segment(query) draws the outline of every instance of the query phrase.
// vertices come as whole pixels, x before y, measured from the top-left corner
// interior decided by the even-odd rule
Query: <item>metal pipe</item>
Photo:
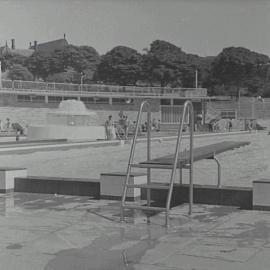
[[[151,110],[149,102],[148,104],[147,121],[147,160],[150,161],[151,159]],[[151,168],[147,168],[147,184],[150,185],[151,183]],[[149,189],[147,189],[147,206],[150,206],[151,202],[151,190]],[[150,223],[150,220],[148,214],[147,217],[147,223]]]
[[[137,136],[138,134],[139,126],[141,118],[142,111],[144,107],[144,106],[148,106],[148,112],[150,109],[150,105],[148,101],[149,100],[144,100],[141,104],[140,109],[137,116],[137,121],[135,131],[132,142],[130,154],[128,163],[128,167],[127,169],[125,182],[122,194],[121,207],[121,221],[125,220],[124,219],[124,205],[126,197],[127,191],[127,185],[129,180],[131,169],[131,165],[133,162],[134,155],[136,143]]]
[[[179,182],[182,186],[183,182],[183,176],[182,167],[180,167],[179,170],[179,180],[180,180]]]
[[[194,115],[193,106],[191,102],[190,105],[189,117],[190,129],[190,159],[189,178],[190,183],[189,190],[189,215],[193,214],[192,213],[193,201],[193,148],[194,130]]]
[[[220,188],[221,186],[221,165],[217,157],[214,155],[213,158],[216,162],[217,163],[218,173],[218,182],[217,187]]]
[[[180,146],[180,142],[181,142],[184,124],[186,114],[188,109],[189,109],[189,115],[190,137],[190,172],[189,176],[190,176],[189,203],[189,214],[193,213],[192,212],[193,198],[193,152],[194,120],[194,115],[193,106],[191,101],[187,100],[184,104],[183,112],[181,122],[178,129],[178,134],[175,152],[174,157],[174,161],[170,182],[170,187],[166,203],[166,215],[165,226],[168,226],[168,217],[173,189],[173,184],[175,179],[175,175],[178,162],[178,158]]]

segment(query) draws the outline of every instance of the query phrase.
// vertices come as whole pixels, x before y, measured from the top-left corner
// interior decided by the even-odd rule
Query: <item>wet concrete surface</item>
[[[233,207],[229,207],[202,205],[195,205],[193,215],[188,215],[188,205],[184,205],[173,208],[170,215],[170,228],[164,228],[164,212],[157,215],[149,215],[150,224],[147,225],[147,215],[139,211],[127,211],[125,222],[119,223],[119,202],[106,200],[97,200],[87,197],[18,193],[0,194],[0,270],[108,270],[128,269],[141,270],[168,270],[178,269],[183,270],[234,269],[270,269],[270,212],[241,210]]]

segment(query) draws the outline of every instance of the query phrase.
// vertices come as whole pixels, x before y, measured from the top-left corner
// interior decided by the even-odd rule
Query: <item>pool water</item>
[[[61,150],[52,150],[23,154],[16,154],[0,155],[0,161],[1,167],[5,166],[26,167],[28,170],[28,175],[43,176],[69,177],[88,178],[99,178],[100,173],[111,172],[126,171],[130,148],[130,144],[122,146],[90,147],[77,149]],[[250,145],[226,152],[218,155],[222,168],[222,184],[229,186],[251,186],[253,181],[270,176],[270,138],[265,131],[256,133],[226,136],[199,138],[195,138],[195,146],[200,146],[228,140],[235,141],[251,141]],[[203,184],[211,184],[213,185],[217,183],[217,164],[212,160],[202,160],[194,164],[194,183]],[[175,145],[175,141],[165,141],[161,142],[153,142],[151,146],[152,158],[174,153]],[[146,159],[146,143],[138,143],[136,148],[135,163]],[[153,181],[169,181],[169,175],[170,171],[158,170],[153,170],[152,177]],[[183,182],[188,184],[188,170],[183,170]],[[182,149],[188,148],[188,140],[183,140]],[[145,171],[136,168],[136,171]],[[178,182],[179,177],[178,174],[176,177]]]

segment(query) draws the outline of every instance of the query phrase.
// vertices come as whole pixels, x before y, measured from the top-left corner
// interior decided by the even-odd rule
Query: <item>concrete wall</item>
[[[53,125],[49,125],[47,126],[29,126],[27,134],[27,138],[30,140],[47,139],[65,139],[78,140],[83,139],[90,140],[105,139],[105,130],[103,126],[73,126]]]
[[[0,119],[4,122],[7,117],[10,118],[11,122],[17,122],[23,125],[41,125],[46,124],[46,117],[47,113],[55,112],[59,105],[59,102],[55,103],[49,103],[23,102],[18,102],[16,95],[8,94],[0,94]],[[93,125],[104,125],[105,122],[109,115],[112,115],[114,121],[119,121],[119,112],[123,111],[125,115],[128,115],[130,121],[132,122],[136,120],[138,111],[141,103],[144,99],[134,99],[134,104],[85,104],[87,109],[95,111],[97,114],[96,121]],[[160,102],[158,99],[151,101],[152,118],[161,119],[160,110]],[[146,121],[147,114],[143,112],[142,118],[142,122]]]

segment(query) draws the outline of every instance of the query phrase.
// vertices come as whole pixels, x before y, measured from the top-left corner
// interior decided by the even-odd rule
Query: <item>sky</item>
[[[65,32],[68,43],[76,45],[88,45],[93,47],[102,55],[114,47],[119,45],[131,47],[140,52],[145,48],[149,48],[150,44],[155,40],[165,40],[182,48],[185,52],[197,54],[201,56],[210,56],[217,55],[224,47],[235,46],[241,46],[270,56],[270,0],[0,0],[0,45],[4,45],[7,39],[9,46],[11,38],[16,38],[16,48],[28,48],[30,42],[36,40],[40,43],[61,38]]]

